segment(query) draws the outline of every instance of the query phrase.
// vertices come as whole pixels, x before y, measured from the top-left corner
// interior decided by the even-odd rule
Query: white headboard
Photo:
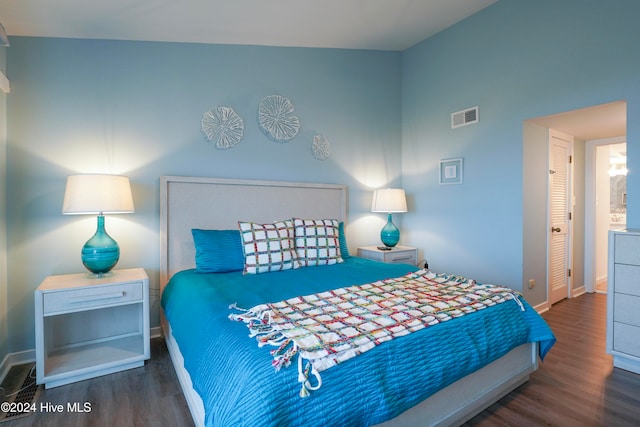
[[[346,221],[347,186],[343,185],[287,182],[240,180],[194,177],[162,176],[160,184],[160,229],[161,245],[160,286],[162,291],[171,276],[181,270],[195,267],[195,250],[191,232],[192,228],[211,229],[238,229],[237,221],[248,221],[266,223],[293,217],[312,218],[333,218]]]

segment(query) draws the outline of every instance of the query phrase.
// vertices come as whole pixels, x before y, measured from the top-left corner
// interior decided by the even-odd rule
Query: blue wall
[[[403,53],[403,185],[414,201],[403,221],[405,243],[420,247],[435,269],[474,277],[481,281],[507,283],[517,288],[523,285],[523,197],[523,143],[523,121],[532,118],[625,99],[628,109],[628,227],[640,227],[640,175],[637,170],[640,164],[640,57],[638,53],[640,2],[633,0],[600,1],[596,0],[502,0]],[[464,157],[464,185],[438,185],[439,159]],[[479,124],[455,129],[450,129],[450,113],[476,105],[480,107]]]
[[[78,252],[95,230],[95,217],[62,216],[61,212],[66,176],[75,173],[118,173],[130,176],[136,210],[134,214],[107,217],[107,230],[121,245],[121,259],[117,268],[144,267],[150,276],[152,288],[158,288],[159,260],[159,176],[182,175],[336,183],[349,185],[349,219],[353,225],[347,231],[351,246],[374,243],[377,238],[367,225],[378,220],[369,213],[372,188],[390,184],[400,185],[401,165],[401,53],[344,50],[80,40],[14,37],[7,53],[8,76],[13,86],[8,101],[8,166],[9,352],[34,348],[33,291],[47,275],[83,272]],[[261,98],[278,93],[291,99],[301,123],[300,133],[288,143],[274,143],[259,131],[255,115]],[[232,107],[245,121],[244,139],[232,149],[221,150],[206,141],[201,131],[201,116],[210,108],[223,105]],[[323,162],[314,158],[310,147],[316,132],[326,136],[331,144],[331,157]],[[154,291],[151,324],[158,326],[158,291]]]
[[[107,218],[107,227],[122,247],[121,268],[140,266],[148,270],[153,288],[158,286],[159,235],[158,186],[160,175],[187,175],[342,183],[349,185],[349,245],[375,244],[384,219],[368,213],[372,188],[402,184],[408,193],[410,213],[397,216],[402,225],[403,244],[418,246],[436,270],[472,276],[480,280],[523,286],[523,227],[523,122],[531,118],[619,100],[628,101],[628,226],[640,228],[640,175],[636,170],[640,164],[640,56],[638,52],[640,4],[637,0],[503,0],[402,53],[342,50],[49,39],[14,37],[7,53],[7,72],[13,91],[7,98],[8,148],[8,321],[10,353],[33,348],[33,291],[47,275],[80,272],[79,249],[95,229],[95,218],[64,217],[60,213],[66,175],[79,172],[125,173],[131,177],[137,213]],[[302,122],[301,133],[287,145],[270,142],[258,129],[254,121],[257,102],[272,93],[290,97]],[[245,120],[245,138],[232,150],[218,150],[206,143],[199,129],[203,112],[216,105],[231,105]],[[438,186],[438,161],[454,157],[464,157],[464,185]],[[480,105],[480,124],[450,130],[450,112]],[[332,143],[331,159],[315,161],[309,148],[314,133],[323,133]],[[157,325],[157,298],[155,294],[151,322]]]

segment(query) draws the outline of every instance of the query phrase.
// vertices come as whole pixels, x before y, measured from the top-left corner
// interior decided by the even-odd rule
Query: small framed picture
[[[454,159],[446,159],[440,160],[439,177],[439,184],[462,184],[463,174],[463,158],[456,158]]]

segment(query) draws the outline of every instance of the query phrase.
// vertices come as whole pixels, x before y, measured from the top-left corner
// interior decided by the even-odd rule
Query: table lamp
[[[109,275],[111,270],[119,260],[120,250],[116,241],[108,235],[105,229],[105,214],[132,213],[134,208],[129,178],[124,176],[99,174],[70,175],[67,180],[62,212],[66,214],[97,214],[97,231],[84,245],[81,252],[82,263],[89,270],[92,277],[104,277]]]
[[[382,250],[390,250],[399,242],[400,236],[399,229],[392,223],[392,213],[400,213],[407,212],[406,197],[403,189],[387,188],[389,189],[381,189],[374,192],[371,211],[378,213],[380,212],[388,214],[387,223],[382,229],[380,234],[381,240],[384,245],[378,248]]]

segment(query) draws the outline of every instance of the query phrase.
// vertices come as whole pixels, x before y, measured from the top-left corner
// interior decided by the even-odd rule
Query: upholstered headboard
[[[191,232],[192,228],[211,229],[238,229],[237,221],[248,221],[264,223],[295,217],[310,218],[333,218],[346,221],[347,186],[343,185],[308,183],[241,180],[195,177],[162,176],[161,180],[160,197],[161,259],[160,270],[160,286],[162,291],[171,276],[177,271],[195,267],[195,250]]]

